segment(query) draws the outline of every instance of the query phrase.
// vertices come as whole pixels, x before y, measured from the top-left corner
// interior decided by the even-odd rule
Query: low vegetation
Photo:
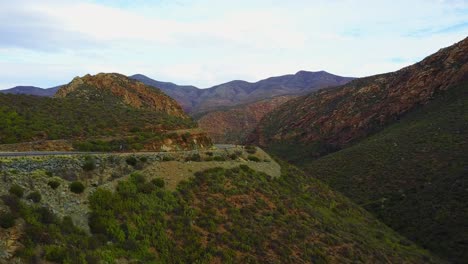
[[[49,210],[39,205],[26,203],[12,194],[3,199],[13,216],[20,217],[25,220],[25,230],[20,242],[25,246],[16,254],[26,261],[48,261],[60,263],[107,263],[128,262],[151,263],[295,263],[360,262],[429,263],[439,261],[375,220],[366,212],[330,190],[326,186],[283,163],[283,175],[277,179],[256,171],[244,165],[231,169],[215,168],[196,173],[194,179],[180,183],[176,191],[170,191],[164,188],[164,180],[157,178],[148,182],[146,175],[135,171],[125,180],[119,181],[114,191],[98,188],[89,198],[91,235],[74,226],[70,217],[58,218]]]
[[[351,147],[313,161],[303,158],[300,162],[312,176],[319,178],[363,206],[392,228],[436,253],[456,263],[464,263],[468,258],[468,230],[466,226],[468,199],[466,188],[468,181],[467,175],[468,161],[467,157],[468,149],[468,85],[463,85],[440,94],[437,99],[411,113],[383,131]]]

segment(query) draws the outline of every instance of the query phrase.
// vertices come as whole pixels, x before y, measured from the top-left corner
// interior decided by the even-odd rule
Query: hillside
[[[157,154],[131,155],[97,155],[85,157],[72,157],[1,159],[4,171],[0,186],[0,225],[0,242],[0,257],[7,262],[20,261],[26,263],[33,261],[63,263],[97,263],[101,261],[123,263],[273,263],[443,263],[379,222],[368,213],[319,182],[306,176],[297,169],[281,162],[281,176],[272,176],[255,169],[262,164],[273,168],[273,160],[246,161],[247,153],[239,152],[234,156],[221,151],[199,153],[199,157],[187,156],[185,161],[166,161]],[[191,166],[191,176],[181,180],[176,189],[164,187],[179,176],[173,173],[160,174],[152,169],[171,165],[175,168],[181,166]],[[223,161],[214,162],[209,169],[203,168],[207,158],[220,157]]]
[[[57,92],[60,87],[60,86],[55,87],[51,88],[42,88],[31,86],[17,86],[9,89],[1,90],[0,89],[0,93],[11,94],[21,94],[30,95],[41,96],[52,97]]]
[[[289,101],[265,117],[260,124],[256,132],[252,135],[251,140],[263,146],[290,147],[294,145],[300,147],[307,145],[307,155],[318,156],[331,151],[342,148],[379,130],[398,119],[406,113],[421,105],[426,104],[441,92],[461,83],[468,81],[468,38],[452,46],[441,50],[418,63],[395,72],[357,79],[344,86],[325,90]]]
[[[251,136],[251,140],[265,146],[272,152],[306,169],[309,174],[323,180],[369,210],[391,227],[439,255],[458,263],[463,263],[468,253],[466,231],[466,180],[462,177],[466,174],[467,162],[467,130],[468,38],[450,47],[445,48],[418,63],[396,72],[358,79],[346,85],[291,100],[264,117],[256,130]]]
[[[215,143],[223,143],[242,144],[250,133],[255,129],[262,118],[268,113],[282,104],[295,97],[293,96],[280,96],[269,99],[266,99],[245,105],[231,107],[226,109],[212,111],[198,118],[197,122],[200,128],[207,132],[211,139],[212,138]]]
[[[0,143],[7,144],[49,140],[70,140],[66,145],[55,146],[53,141],[50,149],[56,147],[60,149],[99,150],[103,151],[136,149],[157,150],[164,148],[171,149],[175,147],[190,148],[194,144],[199,146],[211,144],[209,139],[199,131],[192,135],[190,130],[179,132],[177,131],[194,128],[196,124],[185,114],[180,106],[175,101],[158,90],[118,74],[99,74],[94,76],[77,77],[70,83],[62,87],[53,98],[20,95],[0,94]],[[32,144],[32,150],[36,145],[40,147],[45,144]]]
[[[177,100],[184,108],[184,109],[192,114],[197,114],[227,107],[245,104],[282,95],[294,95],[305,94],[322,88],[340,85],[348,82],[354,78],[337,76],[324,71],[314,72],[300,71],[294,74],[273,77],[253,83],[237,80],[214,86],[206,89],[199,89],[193,86],[180,86],[170,83],[158,82],[140,74],[131,76],[130,77],[152,86],[156,87],[162,90],[167,94]]]
[[[468,258],[468,228],[466,224],[468,217],[468,180],[467,176],[468,162],[468,84],[450,89],[441,95],[437,99],[407,115],[395,124],[353,146],[314,161],[304,160],[302,164],[311,175],[322,180],[361,205],[395,230],[432,251],[456,263],[464,263]]]

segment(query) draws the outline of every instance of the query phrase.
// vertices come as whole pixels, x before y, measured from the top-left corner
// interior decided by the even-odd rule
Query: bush
[[[83,192],[85,188],[85,187],[81,182],[77,181],[73,182],[72,182],[69,187],[70,187],[70,191],[74,193],[79,194]]]
[[[256,162],[260,162],[260,159],[258,157],[251,155],[249,155],[248,158],[248,160]]]
[[[45,258],[46,260],[55,262],[59,263],[63,263],[66,257],[66,249],[60,246],[56,246],[52,245],[50,246],[46,246],[45,251]]]
[[[15,218],[13,214],[11,213],[4,213],[0,215],[0,226],[3,228],[7,229],[13,227],[15,224]]]
[[[137,161],[136,157],[132,156],[126,158],[126,163],[129,165],[134,166],[132,167],[136,166],[138,161]]]
[[[21,198],[23,197],[24,192],[22,187],[16,184],[10,187],[12,188],[9,189],[9,193],[16,196],[16,197]]]
[[[224,157],[220,156],[216,156],[212,159],[215,161],[226,161],[226,159]]]
[[[201,161],[201,156],[198,154],[192,154],[192,155],[185,158],[185,161],[194,161],[198,162]]]
[[[175,159],[173,157],[169,156],[164,156],[162,159],[162,161],[172,161]]]
[[[148,161],[148,157],[144,156],[143,156],[139,158],[141,162],[146,163]]]
[[[246,145],[248,146],[245,146],[245,149],[247,153],[251,154],[255,154],[257,150],[255,146],[250,145]]]
[[[85,162],[82,167],[85,171],[91,171],[95,169],[96,167],[96,162],[94,158],[88,156],[87,158],[86,156]]]
[[[160,188],[163,188],[165,185],[165,183],[164,179],[160,178],[156,178],[152,180],[151,183],[152,183],[156,186]]]
[[[60,182],[56,180],[52,180],[48,182],[48,184],[51,188],[55,190],[56,189],[60,186]]]
[[[31,193],[27,196],[27,199],[31,200],[35,203],[36,203],[40,202],[42,197],[41,198],[41,194],[37,191],[35,191]]]

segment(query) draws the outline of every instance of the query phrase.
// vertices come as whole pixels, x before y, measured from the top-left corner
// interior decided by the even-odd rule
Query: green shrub
[[[136,157],[132,156],[126,158],[126,163],[129,165],[134,166],[132,167],[136,166],[138,161],[137,161]]]
[[[12,188],[9,189],[9,193],[16,196],[16,197],[21,198],[23,197],[24,191],[22,187],[16,184],[10,187]]]
[[[46,260],[55,262],[60,263],[64,263],[64,261],[66,257],[66,249],[60,246],[50,245],[52,246],[46,246],[45,249],[45,258]]]
[[[37,191],[35,191],[31,193],[27,196],[27,199],[31,200],[35,203],[36,203],[40,202],[42,197],[41,198],[41,194]]]
[[[201,156],[198,154],[192,154],[192,155],[185,158],[185,161],[197,161],[197,162],[201,161]]]
[[[0,215],[0,226],[3,228],[7,229],[13,227],[15,224],[15,218],[13,214],[11,213],[4,213]]]
[[[245,146],[245,149],[247,153],[251,154],[255,154],[257,150],[255,146],[250,145],[246,145],[248,146]]]
[[[152,183],[156,186],[160,188],[163,188],[165,186],[165,182],[164,179],[160,178],[156,178],[152,180],[151,179],[151,183]]]
[[[215,161],[226,161],[225,157],[221,156],[216,156],[212,159]]]
[[[162,161],[172,161],[175,159],[173,157],[169,156],[164,156],[162,159]]]
[[[251,155],[249,155],[248,158],[248,160],[256,162],[260,162],[260,159],[258,157]]]
[[[74,181],[76,182],[72,182],[69,186],[71,192],[78,194],[82,193],[84,191],[85,187],[86,186],[82,185],[84,184],[78,181]]]
[[[146,163],[148,161],[148,157],[144,156],[143,156],[139,158],[141,162]]]
[[[52,180],[48,182],[48,184],[51,188],[55,190],[56,189],[60,186],[60,182],[56,180]]]
[[[85,158],[85,161],[82,167],[85,171],[91,171],[95,169],[96,167],[96,162],[94,158],[89,156]]]

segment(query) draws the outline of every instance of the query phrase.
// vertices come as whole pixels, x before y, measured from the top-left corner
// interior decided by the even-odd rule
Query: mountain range
[[[281,76],[273,77],[253,83],[237,80],[214,86],[210,88],[202,89],[188,85],[178,85],[173,83],[154,80],[144,75],[136,74],[129,77],[150,86],[158,88],[181,104],[184,110],[193,115],[217,109],[249,103],[282,95],[294,95],[305,94],[321,88],[334,86],[346,83],[354,78],[344,77],[331,74],[324,71],[315,72],[299,71],[298,73]],[[56,93],[60,86],[44,89],[32,86],[18,86],[13,88],[0,91],[1,93],[24,94],[43,96],[52,96]]]
[[[192,86],[179,86],[172,83],[159,82],[151,79],[143,75],[138,74],[129,77],[160,89],[170,96],[177,100],[183,107],[187,111],[192,114],[202,113],[214,110],[253,102],[282,95],[292,95],[305,94],[322,88],[335,86],[347,83],[354,78],[334,75],[324,71],[314,72],[300,71],[295,74],[286,75],[269,78],[252,83],[244,81],[237,80],[214,86],[210,88],[202,89]]]

